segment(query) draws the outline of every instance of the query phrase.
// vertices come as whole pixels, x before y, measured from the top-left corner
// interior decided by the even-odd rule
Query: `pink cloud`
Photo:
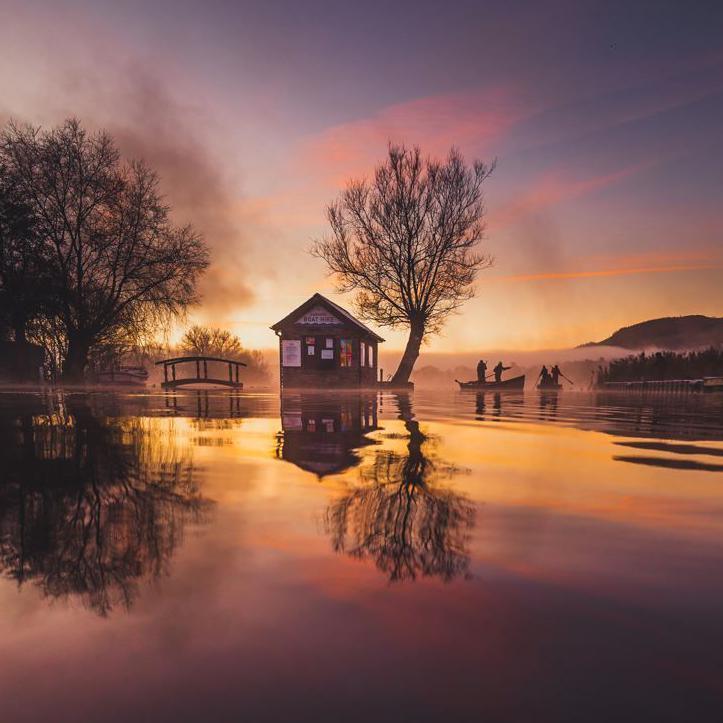
[[[663,273],[705,270],[721,268],[718,264],[681,264],[674,265],[651,267],[615,268],[609,269],[547,272],[514,275],[498,277],[494,280],[501,281],[533,281],[556,280],[566,280],[583,278],[606,277],[642,274]]]
[[[384,156],[388,141],[420,145],[426,154],[444,156],[453,144],[469,152],[495,155],[495,142],[500,141],[514,125],[536,111],[517,94],[508,89],[499,88],[485,91],[463,92],[426,97],[392,105],[378,111],[374,115],[329,128],[305,141],[300,150],[299,161],[309,175],[315,176],[336,187],[342,185],[351,177],[367,174]]]

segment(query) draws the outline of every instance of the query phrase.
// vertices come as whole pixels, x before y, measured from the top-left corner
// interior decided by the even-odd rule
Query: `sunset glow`
[[[276,344],[268,325],[315,291],[334,295],[322,264],[305,253],[311,241],[326,232],[325,207],[350,178],[367,176],[384,156],[389,141],[419,144],[426,154],[442,155],[454,144],[469,158],[498,159],[498,167],[487,187],[488,228],[486,246],[497,260],[493,269],[480,275],[477,296],[428,348],[433,351],[550,347],[580,343],[577,329],[587,329],[586,337],[606,336],[618,326],[662,315],[719,314],[723,304],[720,129],[723,118],[723,60],[715,27],[701,15],[683,22],[672,11],[633,9],[624,15],[602,14],[592,24],[576,4],[559,3],[509,12],[461,4],[438,24],[433,5],[422,4],[403,38],[392,29],[403,11],[348,7],[270,3],[264,10],[235,4],[157,3],[152,13],[141,3],[6,1],[0,36],[0,118],[48,124],[74,114],[91,126],[109,127],[126,153],[144,156],[160,170],[164,188],[179,220],[194,222],[211,244],[214,260],[202,288],[204,299],[190,320],[228,325],[250,346],[269,348]],[[678,253],[702,248],[718,250],[706,260],[585,267],[581,257]],[[390,351],[403,347],[404,333],[385,332]],[[434,62],[419,38],[435,34]],[[560,290],[541,287],[542,280],[555,281]]]

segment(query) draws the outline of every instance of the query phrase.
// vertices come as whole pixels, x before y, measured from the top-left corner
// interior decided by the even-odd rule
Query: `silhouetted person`
[[[497,365],[494,368],[495,382],[499,383],[503,380],[501,379],[503,371],[511,369],[511,367],[503,366],[502,361],[499,361]]]
[[[539,375],[538,378],[540,386],[546,386],[550,384],[551,379],[550,374],[546,366],[543,366]]]
[[[477,368],[477,376],[478,382],[484,383],[486,379],[487,371],[487,365],[485,361],[481,359],[478,363]]]
[[[558,385],[559,381],[559,378],[561,374],[561,370],[556,363],[550,370],[552,385]]]

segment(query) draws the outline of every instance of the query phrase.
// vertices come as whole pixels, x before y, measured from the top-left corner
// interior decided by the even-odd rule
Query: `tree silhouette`
[[[170,210],[159,193],[158,176],[141,161],[124,163],[113,140],[106,132],[88,133],[76,119],[48,130],[9,123],[0,136],[0,164],[19,198],[29,207],[37,248],[48,261],[49,296],[56,304],[44,316],[59,321],[59,326],[42,326],[44,330],[60,328],[68,346],[63,347],[63,375],[74,382],[82,378],[91,353],[112,346],[126,346],[157,332],[158,328],[183,312],[196,299],[195,284],[209,262],[204,242],[190,226],[174,226],[170,220]]]
[[[359,559],[370,558],[391,581],[413,580],[420,576],[436,576],[447,582],[460,575],[467,576],[469,568],[468,539],[475,521],[475,508],[467,498],[440,484],[442,480],[460,470],[437,459],[433,451],[433,441],[420,430],[419,423],[412,418],[409,398],[400,395],[397,400],[408,435],[407,454],[401,455],[389,450],[377,452],[371,465],[360,470],[361,484],[328,508],[325,518],[326,532],[331,535],[333,549]]]
[[[340,291],[358,291],[356,302],[360,316],[389,327],[409,327],[409,339],[392,382],[401,383],[408,381],[425,336],[440,330],[446,318],[474,294],[473,283],[479,270],[492,264],[492,258],[477,249],[484,233],[484,213],[483,184],[495,167],[476,161],[468,168],[459,152],[453,148],[444,162],[422,159],[420,149],[390,146],[387,161],[376,168],[373,180],[352,182],[326,210],[332,235],[315,243],[311,252],[325,261],[331,273],[335,275]]]
[[[239,337],[224,329],[199,325],[193,325],[186,330],[179,344],[180,350],[184,353],[205,356],[213,356],[241,361],[246,364],[245,376],[246,380],[261,381],[267,381],[269,376],[269,370],[262,353],[257,350],[245,349]]]

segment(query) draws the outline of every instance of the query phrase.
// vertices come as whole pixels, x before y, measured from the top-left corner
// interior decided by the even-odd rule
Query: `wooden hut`
[[[344,309],[320,294],[316,293],[284,318],[271,327],[279,337],[280,349],[280,377],[282,389],[328,389],[373,387],[377,380],[378,345],[383,339]]]

